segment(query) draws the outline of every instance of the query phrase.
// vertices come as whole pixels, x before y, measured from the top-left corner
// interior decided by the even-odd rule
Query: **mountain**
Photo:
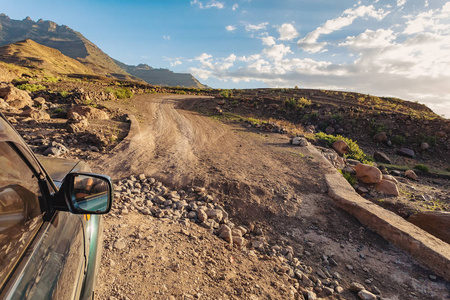
[[[115,60],[116,64],[126,71],[130,74],[137,77],[142,79],[148,83],[156,85],[167,86],[177,86],[199,88],[206,88],[206,86],[202,84],[194,77],[188,73],[175,73],[167,69],[155,69],[145,64],[140,64],[136,66],[128,65]]]
[[[22,20],[13,20],[4,14],[0,14],[0,46],[4,46],[26,40],[32,40],[39,44],[56,49],[66,56],[78,61],[98,75],[112,77],[123,80],[145,81],[150,84],[168,86],[199,87],[199,88],[206,87],[190,74],[175,73],[166,69],[154,69],[146,65],[130,66],[119,62],[113,59],[105,53],[81,34],[65,25],[59,25],[54,22],[40,19],[36,22],[32,20],[28,17]],[[40,59],[38,56],[32,59]]]
[[[58,50],[42,45],[28,39],[26,40],[0,47],[0,61],[37,70],[44,70],[48,74],[95,74],[94,71],[80,62],[63,54]]]

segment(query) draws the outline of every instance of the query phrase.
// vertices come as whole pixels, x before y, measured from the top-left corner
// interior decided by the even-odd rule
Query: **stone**
[[[328,134],[332,134],[336,131],[335,130],[333,127],[329,126],[325,129],[325,132]]]
[[[307,138],[301,137],[295,137],[291,139],[290,142],[293,145],[302,146],[300,147],[305,147],[311,144],[305,139]]]
[[[219,235],[218,236],[226,241],[231,244],[233,243],[233,239],[232,232],[230,227],[226,225],[222,225],[218,232]]]
[[[335,292],[339,294],[340,294],[345,290],[340,286],[336,286],[335,288]]]
[[[373,140],[378,143],[383,143],[387,142],[388,138],[386,133],[385,132],[382,132],[378,133],[373,136]]]
[[[341,140],[338,140],[333,143],[332,148],[341,156],[348,153],[349,151],[349,147],[347,143],[345,141]]]
[[[43,155],[47,156],[50,155],[57,156],[61,155],[61,150],[56,147],[52,146],[48,147],[43,153]]]
[[[44,106],[46,102],[45,98],[41,97],[37,97],[33,99],[33,102],[35,106],[39,106],[42,107]]]
[[[375,295],[368,291],[364,289],[364,290],[359,291],[358,294],[359,298],[363,300],[375,300],[377,299],[376,295]]]
[[[203,209],[198,209],[197,212],[197,217],[200,222],[205,222],[208,218],[206,211]]]
[[[399,194],[399,192],[397,186],[394,182],[388,180],[382,179],[376,186],[377,191],[381,192],[387,195],[398,196]]]
[[[11,85],[3,88],[0,88],[0,97],[4,99],[5,102],[9,104],[9,106],[19,109],[21,109],[27,106],[32,106],[33,102],[28,92],[23,90],[21,90]]]
[[[221,222],[223,218],[223,214],[221,210],[217,209],[207,209],[206,212],[208,218],[211,219],[212,219],[218,222]]]
[[[115,249],[120,250],[124,249],[126,246],[126,244],[123,238],[119,238],[119,239],[115,241],[114,246]]]
[[[395,152],[399,155],[411,158],[414,158],[415,156],[415,154],[413,150],[408,148],[403,148],[399,149]]]
[[[391,159],[384,153],[379,151],[375,151],[373,156],[376,161],[379,162],[389,164],[391,164]]]
[[[364,286],[356,282],[352,282],[350,285],[349,290],[356,293],[360,292],[360,291],[365,289]]]
[[[392,176],[387,174],[383,174],[382,177],[383,180],[387,180],[392,182],[396,184],[398,184],[397,178],[396,180],[395,177]]]
[[[306,133],[315,133],[315,126],[313,125],[307,125],[305,129]]]
[[[412,170],[406,170],[404,176],[405,174],[405,178],[406,177],[413,180],[418,181],[418,177],[416,173]]]
[[[355,166],[356,175],[358,180],[363,181],[361,182],[372,184],[380,182],[382,178],[382,174],[380,170],[376,167],[364,164],[359,164]]]
[[[408,221],[428,232],[447,243],[450,244],[450,212],[440,211],[424,211],[422,212],[418,212],[409,216]]]
[[[233,242],[238,248],[242,248],[244,244],[245,239],[243,237],[239,236],[234,236],[233,234],[232,238]]]
[[[109,119],[109,115],[106,112],[96,108],[89,106],[83,106],[79,105],[81,106],[76,106],[69,110],[66,117],[71,118],[74,112],[89,119],[105,120]]]
[[[428,143],[424,142],[423,141],[420,145],[420,150],[423,151],[427,151],[430,147],[430,145]]]
[[[46,120],[50,119],[50,115],[46,112],[43,110],[38,110],[34,108],[27,108],[29,109],[25,109],[20,115],[24,117],[29,117],[36,120]]]

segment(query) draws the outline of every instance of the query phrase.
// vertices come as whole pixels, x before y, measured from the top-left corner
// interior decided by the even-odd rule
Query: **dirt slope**
[[[338,273],[340,282],[344,289],[343,294],[330,296],[339,299],[359,299],[347,289],[353,281],[362,283],[372,290],[379,289],[383,299],[447,299],[450,291],[449,284],[424,269],[403,253],[363,226],[351,216],[336,208],[326,194],[324,174],[335,171],[313,147],[291,147],[286,136],[274,133],[263,134],[235,123],[226,124],[199,114],[195,110],[205,99],[176,95],[142,95],[132,99],[131,103],[108,102],[109,107],[122,109],[134,114],[139,121],[141,133],[124,142],[111,154],[91,163],[94,171],[110,174],[115,180],[143,173],[177,189],[192,185],[206,187],[228,211],[233,222],[257,229],[259,233],[270,247],[292,245],[295,257],[314,269],[325,268]],[[175,222],[132,213],[123,217],[116,211],[106,219],[106,246],[110,247],[105,256],[98,291],[99,299],[220,299],[277,299],[298,298],[302,295],[288,292],[299,287],[298,281],[277,269],[281,263],[263,253],[256,256],[227,247],[223,241],[209,234],[208,230],[194,225],[188,232]],[[123,251],[115,251],[109,246],[116,238],[123,238],[129,246]],[[324,257],[333,257],[337,263],[330,267]],[[231,255],[237,261],[237,265],[230,262]],[[194,263],[186,261],[197,256]]]

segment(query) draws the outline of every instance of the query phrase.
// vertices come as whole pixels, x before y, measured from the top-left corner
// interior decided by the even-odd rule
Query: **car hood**
[[[85,162],[72,159],[61,158],[49,157],[40,155],[36,155],[37,158],[54,182],[57,187],[60,187],[64,179],[68,173],[79,172],[91,172],[90,168]]]

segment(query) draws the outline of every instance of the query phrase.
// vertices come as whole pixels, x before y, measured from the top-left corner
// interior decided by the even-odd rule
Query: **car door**
[[[48,201],[54,191],[50,179],[41,168],[28,148],[13,129],[0,117],[0,299],[77,299],[81,290],[85,266],[84,237],[81,215],[74,215],[67,212],[50,211]]]

